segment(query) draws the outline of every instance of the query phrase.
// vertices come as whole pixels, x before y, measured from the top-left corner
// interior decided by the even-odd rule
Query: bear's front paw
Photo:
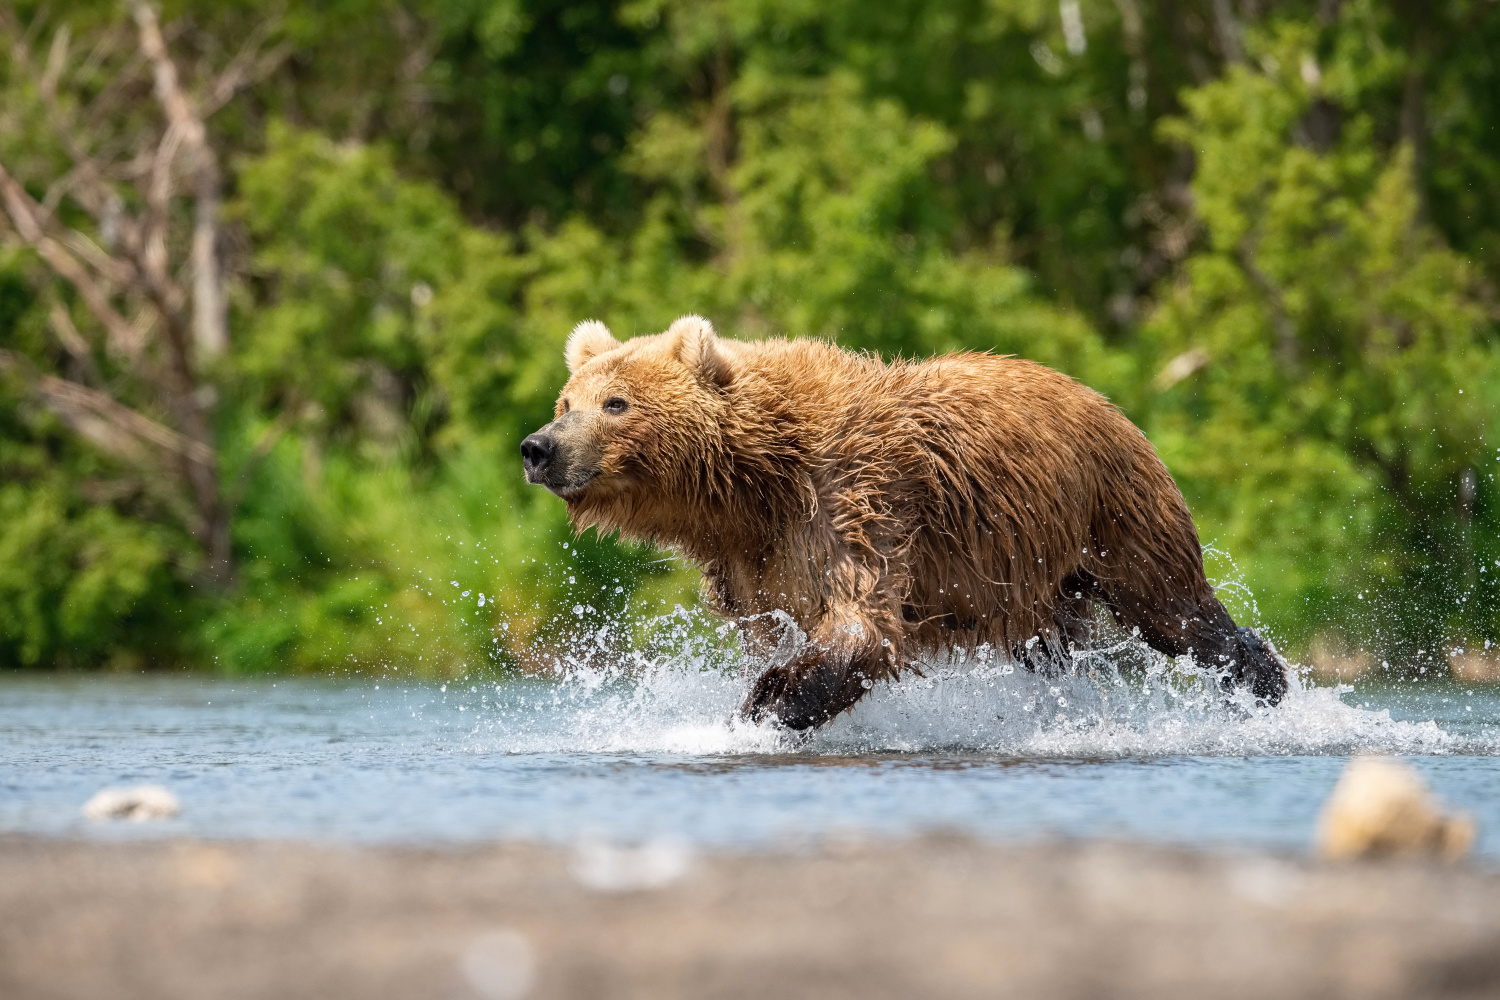
[[[1248,627],[1238,627],[1235,638],[1236,650],[1232,657],[1224,657],[1226,668],[1220,679],[1220,687],[1226,697],[1226,706],[1232,703],[1234,689],[1248,686],[1257,707],[1274,707],[1280,703],[1288,689],[1287,668],[1284,660],[1256,631]]]
[[[1241,661],[1252,692],[1258,703],[1274,706],[1280,703],[1287,691],[1288,685],[1285,662],[1263,638],[1251,628],[1240,626]]]
[[[842,670],[821,656],[807,655],[788,665],[770,668],[757,679],[741,710],[743,716],[756,723],[772,718],[788,729],[803,730],[820,725],[853,705],[867,689],[848,667]]]

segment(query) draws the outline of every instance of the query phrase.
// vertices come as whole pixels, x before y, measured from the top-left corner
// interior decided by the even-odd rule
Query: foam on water
[[[559,663],[557,680],[498,685],[469,738],[469,747],[478,752],[724,755],[780,753],[818,754],[960,752],[969,751],[1029,758],[1108,759],[1186,755],[1229,756],[1382,753],[1410,754],[1495,753],[1494,740],[1451,734],[1432,721],[1396,721],[1387,709],[1365,710],[1340,700],[1351,688],[1312,685],[1294,673],[1288,694],[1278,708],[1256,708],[1245,695],[1228,705],[1210,678],[1180,667],[1134,643],[1078,660],[1068,670],[1049,677],[985,655],[945,658],[924,664],[923,673],[878,686],[853,710],[810,734],[787,733],[771,725],[753,725],[734,717],[756,667],[748,663],[712,663],[697,651],[653,658],[633,653],[624,664]]]

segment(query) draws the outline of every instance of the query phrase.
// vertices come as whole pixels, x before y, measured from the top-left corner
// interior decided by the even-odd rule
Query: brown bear
[[[875,682],[896,677],[918,654],[991,645],[1035,666],[1086,636],[1097,601],[1153,648],[1219,671],[1223,684],[1246,683],[1257,700],[1275,705],[1286,690],[1285,664],[1253,630],[1236,626],[1206,579],[1198,536],[1183,497],[1146,437],[1106,398],[1056,371],[1018,358],[972,353],[890,363],[815,340],[721,341],[707,320],[687,315],[661,334],[618,342],[601,322],[581,323],[568,337],[565,354],[570,376],[556,405],[556,418],[521,443],[526,478],[565,499],[572,522],[678,550],[703,569],[705,597],[723,614],[742,622],[752,647],[773,648],[786,613],[808,639],[788,662],[773,663],[755,682],[741,712],[753,721],[772,716],[793,730],[816,726],[854,705]]]

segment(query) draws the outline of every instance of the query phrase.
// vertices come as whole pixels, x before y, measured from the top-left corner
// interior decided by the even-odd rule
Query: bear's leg
[[[1120,586],[1106,586],[1108,606],[1124,628],[1140,628],[1140,635],[1151,647],[1169,656],[1180,656],[1192,653],[1200,666],[1225,670],[1225,688],[1247,684],[1256,699],[1270,705],[1278,704],[1288,688],[1282,660],[1253,629],[1237,626],[1221,603],[1213,596],[1205,580],[1201,588],[1208,592],[1195,598],[1173,597],[1164,589],[1152,594],[1139,594]]]
[[[1081,571],[1064,578],[1053,600],[1050,628],[1045,628],[1025,643],[1016,643],[1011,648],[1011,658],[1028,671],[1052,676],[1067,672],[1074,665],[1076,654],[1088,652],[1094,641],[1094,609],[1096,603],[1108,604],[1107,595],[1092,576]]]
[[[808,645],[790,662],[769,668],[756,680],[739,713],[755,723],[774,716],[786,728],[801,730],[818,726],[853,706],[878,681],[895,676],[893,649],[876,626],[862,615],[830,613],[810,637]]]
[[[1062,582],[1055,604],[1053,619],[1062,650],[1070,656],[1075,651],[1087,651],[1094,641],[1094,608],[1096,602],[1104,600],[1105,596],[1095,580],[1086,573],[1079,572],[1071,575]]]

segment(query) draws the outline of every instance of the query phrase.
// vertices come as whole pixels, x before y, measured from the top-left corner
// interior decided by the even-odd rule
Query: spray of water
[[[733,650],[733,643],[681,610],[661,623],[655,640],[624,651],[603,631],[554,661],[553,678],[498,684],[471,737],[473,749],[492,752],[570,752],[711,755],[782,753],[818,754],[972,752],[1021,758],[1110,758],[1192,755],[1343,754],[1364,751],[1425,754],[1476,751],[1434,722],[1395,721],[1387,710],[1371,711],[1344,703],[1348,687],[1316,687],[1294,672],[1289,693],[1278,708],[1256,707],[1247,694],[1224,696],[1212,676],[1162,656],[1130,636],[1076,655],[1050,673],[1030,670],[991,650],[929,658],[917,673],[877,687],[854,709],[808,735],[749,723],[735,716],[758,664]]]

